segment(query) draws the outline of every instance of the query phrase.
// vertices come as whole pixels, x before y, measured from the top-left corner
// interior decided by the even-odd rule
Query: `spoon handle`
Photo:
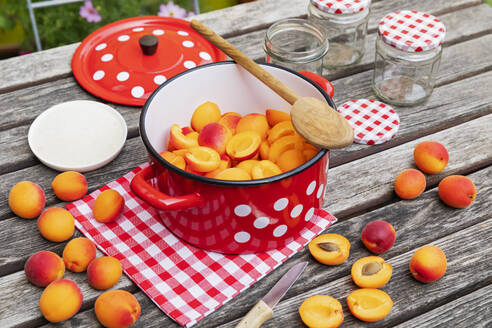
[[[231,44],[224,39],[198,20],[191,20],[191,27],[230,57],[237,63],[247,70],[280,96],[290,104],[293,105],[300,97],[292,90],[265,70]]]

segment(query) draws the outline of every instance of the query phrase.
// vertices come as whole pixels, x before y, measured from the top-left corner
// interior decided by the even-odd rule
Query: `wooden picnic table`
[[[314,260],[306,249],[296,255],[266,277],[198,323],[195,327],[232,327],[274,284],[294,263],[307,260],[309,264],[302,276],[275,308],[273,317],[263,327],[302,327],[297,308],[307,297],[318,294],[327,294],[341,301],[344,309],[344,327],[492,327],[492,268],[491,264],[492,234],[492,9],[478,0],[405,0],[377,1],[372,4],[366,52],[360,63],[348,69],[324,71],[324,75],[335,86],[335,102],[339,104],[354,98],[375,98],[370,86],[372,75],[377,22],[388,12],[398,9],[414,9],[432,13],[443,21],[447,29],[441,65],[435,90],[427,102],[417,106],[396,108],[401,118],[400,131],[394,139],[380,146],[353,145],[343,150],[332,152],[324,207],[340,220],[327,231],[342,234],[351,241],[350,258],[340,266],[325,266]],[[64,206],[51,191],[50,183],[57,173],[41,164],[28,149],[27,131],[34,118],[52,105],[75,99],[95,99],[78,85],[72,76],[70,64],[72,55],[78,43],[25,56],[0,61],[0,327],[28,327],[51,326],[41,315],[37,305],[42,289],[28,283],[23,272],[24,263],[30,255],[40,250],[50,250],[60,254],[65,244],[45,241],[37,231],[36,221],[17,218],[9,209],[7,199],[10,188],[20,180],[30,180],[42,186],[47,196],[46,206]],[[388,317],[374,324],[357,321],[347,309],[345,297],[357,287],[351,282],[350,267],[357,258],[370,255],[360,241],[360,232],[365,224],[376,219],[386,220],[395,227],[397,236],[394,247],[381,256],[394,267],[393,276],[384,289],[394,301],[394,307]],[[307,0],[290,0],[281,4],[276,0],[263,0],[197,16],[254,59],[263,60],[262,43],[266,28],[280,19],[306,16]],[[393,193],[393,180],[402,169],[414,167],[412,154],[415,145],[424,140],[435,140],[445,145],[450,155],[449,164],[442,173],[427,176],[427,189],[418,199],[403,202]],[[86,174],[90,192],[119,177],[147,160],[147,154],[138,133],[140,109],[111,104],[125,117],[128,127],[128,139],[122,153],[110,165]],[[448,267],[444,278],[430,284],[422,284],[412,278],[407,265],[415,250],[426,244],[441,246],[447,257]],[[476,201],[466,209],[452,209],[439,201],[436,188],[442,178],[452,174],[468,175],[479,189]],[[133,292],[142,306],[142,313],[135,327],[177,327],[175,323],[155,306],[127,277],[123,276],[115,287]],[[101,293],[88,286],[85,275],[68,272],[64,276],[77,282],[83,291],[84,301],[79,313],[58,327],[93,327],[98,325],[93,309],[95,299]]]

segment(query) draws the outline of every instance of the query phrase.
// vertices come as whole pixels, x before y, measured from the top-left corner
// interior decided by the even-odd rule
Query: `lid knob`
[[[158,44],[158,39],[156,36],[152,35],[144,35],[139,39],[139,43],[141,48],[144,55],[153,55],[156,51]]]

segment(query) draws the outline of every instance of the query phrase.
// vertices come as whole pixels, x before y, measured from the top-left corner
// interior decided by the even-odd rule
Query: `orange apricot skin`
[[[393,305],[393,302],[389,295],[383,291],[378,289],[368,288],[361,288],[363,289],[358,289],[349,294],[347,298],[347,304],[351,313],[360,320],[367,322],[373,322],[378,321],[386,317],[390,312]],[[381,304],[375,309],[368,310],[361,306],[359,306],[367,297],[376,298],[380,300]]]
[[[111,290],[103,293],[97,298],[94,307],[95,313],[98,320],[102,325],[108,328],[125,328],[134,324],[139,317],[141,312],[141,307],[134,295],[126,291],[120,290]]]
[[[73,272],[82,272],[86,270],[89,264],[96,256],[96,248],[93,242],[87,238],[79,237],[80,238],[75,238],[69,241],[65,247],[62,255],[64,263],[67,269]]]
[[[310,242],[309,241],[308,247],[310,252],[315,259],[321,263],[328,265],[338,265],[346,261],[349,255],[350,251],[350,242],[344,237],[342,235],[330,233],[331,234],[323,234],[317,237]],[[338,251],[328,252],[322,249],[317,245],[320,243],[325,243],[327,242],[334,243],[339,249]]]
[[[439,247],[432,245],[427,245],[418,249],[411,258],[409,265],[410,271],[415,279],[425,283],[429,283],[438,280],[445,274],[447,267],[447,262],[445,254]]]
[[[192,116],[191,121],[191,126],[195,131],[200,132],[204,126],[208,124],[213,122],[217,122],[220,120],[221,116],[220,110],[217,104],[213,103],[214,102],[207,101],[196,108]]]
[[[24,269],[25,274],[28,280],[33,284],[40,287],[44,287],[50,284],[50,283],[63,277],[65,270],[64,263],[58,255],[50,251],[39,251],[29,257],[25,264]]]
[[[51,186],[55,194],[60,200],[65,201],[72,201],[77,200],[83,197],[87,192],[87,182],[85,176],[78,172],[72,171],[67,171],[57,175],[52,182]]]
[[[310,297],[303,302],[299,308],[299,313],[304,324],[311,328],[335,328],[340,326],[344,319],[342,306],[339,301],[332,297],[327,295],[316,295]]]
[[[49,321],[53,323],[64,321],[75,315],[79,310],[82,304],[83,296],[78,286],[74,281],[66,279],[60,279],[62,280],[57,280],[48,285],[42,294],[39,303],[40,309],[44,317]]]
[[[269,126],[265,115],[257,113],[252,113],[246,115],[240,119],[236,127],[236,134],[249,131],[257,132],[260,136],[262,140],[266,140],[267,131],[269,130]]]
[[[251,177],[249,173],[243,169],[236,167],[234,168],[229,168],[222,171],[215,176],[216,179],[222,180],[243,181],[247,180],[251,180]]]
[[[124,199],[116,190],[108,189],[99,194],[96,199],[93,205],[93,210],[94,218],[99,222],[103,223],[107,223],[115,221],[120,215],[124,207]]]
[[[425,141],[420,143],[415,147],[414,152],[414,160],[418,168],[423,172],[429,174],[434,174],[443,171],[448,163],[449,159],[449,155],[445,147],[441,144],[437,142],[433,141]]]
[[[220,155],[225,154],[226,145],[228,141],[232,136],[231,130],[225,126],[221,124],[216,122],[212,122],[204,126],[200,132],[198,139],[198,145],[211,148],[217,151]]]
[[[286,121],[290,120],[290,114],[280,111],[272,109],[267,109],[265,114],[269,125],[272,127],[279,123],[279,122]]]
[[[92,260],[87,268],[87,273],[88,281],[89,285],[96,289],[101,290],[108,289],[112,287],[120,280],[122,273],[122,267],[120,261],[113,257],[109,256],[104,256]]]
[[[438,193],[441,200],[447,205],[456,208],[464,208],[470,205],[476,198],[477,191],[475,186],[473,182],[467,177],[459,175],[453,175],[446,177],[439,183],[438,188]]]
[[[42,236],[46,239],[50,241],[57,242],[62,242],[67,240],[72,237],[75,229],[75,222],[73,217],[71,213],[66,210],[62,208],[53,207],[47,209],[42,213],[37,222],[38,228]]]
[[[383,258],[375,256],[370,256],[359,259],[352,266],[351,271],[351,275],[354,282],[358,286],[362,288],[380,288],[384,286],[390,279],[392,274],[392,265],[385,262]],[[382,267],[378,273],[368,276],[363,275],[362,270],[365,264],[369,263],[372,262],[380,263]]]
[[[401,172],[396,178],[394,184],[394,188],[395,192],[400,198],[405,199],[413,199],[417,197],[425,191],[426,185],[426,181],[425,177],[422,172],[414,169],[408,169]]]
[[[40,186],[30,181],[21,181],[14,186],[10,191],[8,200],[10,209],[19,217],[27,219],[33,219],[39,216],[43,210],[45,205],[45,196],[44,192]]]

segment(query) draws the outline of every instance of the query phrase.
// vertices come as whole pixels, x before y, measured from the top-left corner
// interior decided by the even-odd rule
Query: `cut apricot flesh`
[[[255,165],[251,168],[251,176],[255,179],[261,179],[269,177],[280,174],[282,173],[281,169],[274,163],[268,160],[263,160],[261,161],[260,161]]]
[[[286,121],[284,121],[277,124],[269,131],[267,141],[271,144],[280,138],[289,135],[294,135],[295,131],[293,126],[290,120]]]
[[[186,163],[183,157],[175,153],[167,151],[165,151],[160,154],[164,159],[173,165],[183,170],[185,169],[186,165]]]
[[[210,148],[206,147],[195,147],[190,149],[184,156],[187,163],[191,170],[199,172],[209,172],[214,170],[218,168],[220,164],[220,155],[214,150]]]
[[[383,258],[375,256],[370,256],[359,259],[352,266],[351,271],[351,275],[353,280],[356,285],[362,288],[380,288],[384,286],[390,279],[392,274],[392,265],[385,262]]]
[[[248,159],[254,157],[258,153],[261,142],[262,141],[260,136],[257,132],[250,131],[235,134],[227,143],[226,148],[226,152],[232,159],[237,160],[243,160]]]
[[[270,147],[269,143],[266,140],[261,143],[259,152],[260,154],[260,158],[263,160],[268,160],[268,158]]]
[[[353,315],[360,320],[368,322],[373,322],[378,321],[386,317],[390,312],[393,305],[393,302],[388,294],[381,290],[369,288],[364,288],[353,291],[347,298],[347,303],[350,310]]]
[[[182,149],[194,147],[198,146],[198,132],[191,132],[186,135],[184,135],[181,128],[176,124],[172,124],[170,132],[170,143],[174,149]]]
[[[254,166],[260,162],[259,160],[249,159],[251,160],[245,160],[238,163],[235,167],[243,169],[251,175],[251,171],[253,167]]]
[[[290,136],[285,136],[278,139],[271,144],[269,153],[268,157],[270,161],[276,162],[281,154],[291,149],[297,149],[302,150],[304,142],[300,136],[296,135],[288,135]]]
[[[309,250],[313,257],[321,263],[329,265],[337,265],[342,263],[348,258],[350,250],[350,242],[344,237],[338,234],[329,233],[321,235],[312,240],[308,245]]]
[[[290,171],[291,170],[301,165],[305,162],[304,154],[300,151],[302,150],[294,149],[290,149],[280,155],[277,160],[277,163],[280,169],[284,172]]]
[[[304,324],[311,328],[332,328],[339,327],[342,323],[344,319],[342,306],[340,302],[331,296],[325,295],[316,295],[311,297],[310,297],[303,302],[299,308],[299,313]]]
[[[266,117],[269,125],[272,127],[279,123],[279,122],[286,121],[290,121],[290,114],[280,111],[271,109],[267,109],[266,112]]]
[[[225,180],[241,181],[242,180],[250,180],[251,176],[244,170],[236,167],[237,168],[230,168],[226,169],[219,173],[215,176],[216,179]]]

